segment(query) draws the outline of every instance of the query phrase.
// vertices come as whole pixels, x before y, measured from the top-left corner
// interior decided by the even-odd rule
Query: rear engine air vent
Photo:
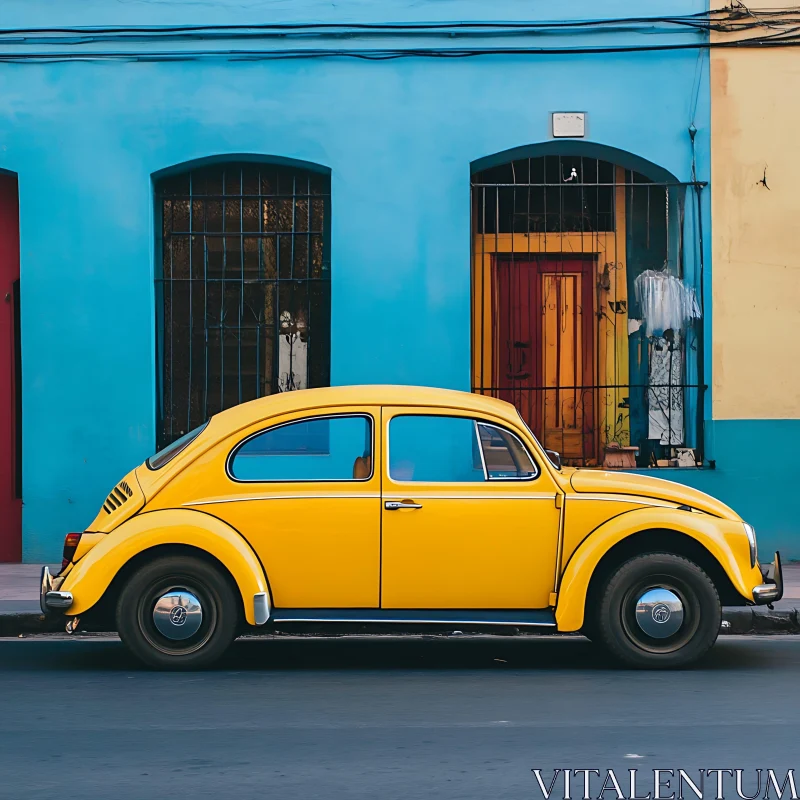
[[[107,498],[103,505],[103,509],[110,514],[133,496],[133,492],[126,481],[121,481],[112,491]]]

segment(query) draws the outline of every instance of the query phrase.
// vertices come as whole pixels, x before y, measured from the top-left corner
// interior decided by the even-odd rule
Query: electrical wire
[[[285,35],[292,32],[318,32],[345,34],[352,32],[423,32],[446,33],[464,31],[506,30],[517,35],[521,32],[530,32],[588,27],[602,29],[619,26],[663,24],[709,31],[746,30],[761,27],[776,27],[764,17],[784,17],[794,22],[800,22],[800,7],[777,9],[760,9],[758,16],[745,6],[738,4],[729,8],[676,16],[646,16],[553,21],[472,21],[401,23],[358,23],[314,22],[151,26],[77,26],[0,29],[0,40],[18,35],[30,41],[47,34],[82,36],[95,41],[99,38],[125,37],[129,35],[164,38],[172,34],[180,35],[239,34],[243,36]]]
[[[248,61],[336,58],[377,61],[419,57],[455,59],[483,56],[542,55],[546,56],[660,52],[695,50],[759,48],[764,49],[800,46],[800,32],[774,40],[762,36],[757,39],[726,42],[697,42],[674,44],[628,45],[592,47],[523,47],[459,49],[455,48],[418,48],[362,50],[356,49],[224,50],[194,50],[130,52],[123,51],[67,52],[24,52],[0,55],[0,63],[51,62],[131,61],[144,62],[217,60]]]
[[[725,8],[691,15],[535,22],[327,23],[291,23],[117,27],[73,27],[0,29],[0,45],[23,47],[39,44],[69,46],[77,49],[0,51],[0,62],[7,63],[94,61],[133,61],[142,62],[211,60],[216,59],[250,61],[295,59],[346,58],[377,61],[404,58],[456,58],[527,55],[557,56],[743,48],[793,47],[800,45],[800,7],[777,9],[759,9],[758,16],[741,3]],[[551,32],[587,31],[608,33],[615,30],[635,31],[637,27],[650,35],[688,28],[697,34],[736,33],[767,28],[772,33],[727,40],[696,39],[692,41],[570,46],[446,47],[336,48],[190,49],[182,50],[78,50],[85,44],[231,39],[310,38],[414,35],[462,37],[467,36],[535,36]]]

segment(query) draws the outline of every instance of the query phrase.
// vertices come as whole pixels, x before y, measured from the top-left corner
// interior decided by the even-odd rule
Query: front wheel
[[[650,553],[631,558],[609,577],[600,594],[600,602],[595,610],[592,628],[596,635],[595,639],[619,660],[630,666],[641,668],[668,668],[685,667],[703,656],[715,642],[721,625],[721,605],[715,586],[706,573],[694,563],[680,556],[664,553]]]
[[[218,569],[202,559],[190,556],[168,556],[154,559],[137,570],[123,587],[117,606],[117,627],[121,640],[140,660],[157,669],[195,669],[208,666],[220,657],[234,639],[238,625],[238,604],[230,583]]]

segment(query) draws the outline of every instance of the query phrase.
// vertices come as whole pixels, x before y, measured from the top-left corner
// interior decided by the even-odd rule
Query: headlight
[[[757,547],[755,531],[752,525],[744,523],[745,530],[747,535],[750,549],[750,555],[751,567],[755,567],[757,559]]]

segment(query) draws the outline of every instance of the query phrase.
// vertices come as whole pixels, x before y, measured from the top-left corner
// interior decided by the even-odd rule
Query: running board
[[[532,627],[554,628],[556,624],[553,609],[527,610],[461,610],[439,609],[430,610],[404,609],[290,609],[274,608],[270,621],[275,625],[301,623],[324,624],[332,623],[411,626],[420,625],[477,626]]]

